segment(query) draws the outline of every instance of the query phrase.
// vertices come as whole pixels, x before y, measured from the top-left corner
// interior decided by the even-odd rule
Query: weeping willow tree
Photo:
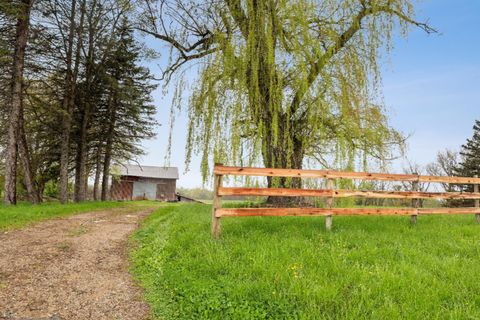
[[[139,29],[171,47],[169,64],[162,74],[165,80],[183,79],[175,76],[193,65],[198,74],[194,81],[188,105],[189,120],[187,151],[187,164],[193,152],[202,154],[202,173],[207,176],[210,161],[241,165],[249,165],[261,162],[266,167],[301,168],[310,163],[353,169],[358,164],[365,165],[371,158],[382,162],[388,159],[403,141],[403,136],[389,125],[387,113],[381,100],[379,67],[380,53],[391,49],[392,32],[397,28],[404,35],[411,24],[429,33],[436,32],[425,23],[416,22],[412,4],[407,0],[174,0],[153,1],[144,1],[145,9],[141,17]],[[300,180],[268,180],[269,185],[300,186]],[[184,82],[179,80],[177,90],[181,93]]]

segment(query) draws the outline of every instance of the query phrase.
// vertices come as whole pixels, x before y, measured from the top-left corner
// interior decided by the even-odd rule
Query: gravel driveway
[[[0,319],[117,319],[147,319],[149,314],[148,306],[142,300],[142,292],[134,283],[128,271],[128,254],[127,250],[129,234],[135,230],[142,218],[150,213],[155,209],[133,208],[129,207],[82,214],[63,219],[49,220],[21,230],[0,233]]]

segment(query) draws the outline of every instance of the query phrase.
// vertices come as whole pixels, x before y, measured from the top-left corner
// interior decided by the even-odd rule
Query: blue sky
[[[428,36],[420,30],[412,29],[407,38],[395,37],[393,50],[382,65],[383,89],[385,102],[389,111],[391,124],[406,134],[411,134],[406,155],[409,161],[424,165],[434,160],[437,152],[446,148],[458,149],[471,134],[474,121],[480,117],[480,0],[433,0],[417,2],[417,20],[427,21],[441,33]],[[157,138],[143,143],[148,155],[141,158],[141,163],[148,165],[164,165],[169,129],[169,116],[171,100],[171,94],[165,94],[160,87],[154,94],[158,120],[162,125],[158,130]],[[184,114],[179,114],[176,120],[170,165],[179,167],[181,174],[179,185],[185,187],[202,186],[198,159],[194,158],[188,173],[184,172],[184,155],[187,121]],[[407,164],[407,159],[400,159],[391,165],[394,171],[399,171]],[[159,74],[157,64],[162,63],[161,57],[159,61],[149,62],[152,72]],[[158,48],[157,40],[148,40],[148,44]]]

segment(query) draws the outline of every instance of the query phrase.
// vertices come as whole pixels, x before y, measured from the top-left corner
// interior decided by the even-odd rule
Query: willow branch
[[[328,49],[312,64],[310,71],[307,77],[307,86],[300,88],[295,94],[290,106],[291,114],[293,114],[298,108],[305,94],[310,88],[324,67],[342,48],[344,48],[357,32],[362,28],[361,24],[364,18],[370,15],[380,13],[382,12],[395,15],[401,19],[420,28],[429,34],[438,32],[427,24],[418,22],[410,18],[401,12],[388,6],[382,6],[368,7],[364,4],[362,8],[353,19],[348,29],[344,31]]]

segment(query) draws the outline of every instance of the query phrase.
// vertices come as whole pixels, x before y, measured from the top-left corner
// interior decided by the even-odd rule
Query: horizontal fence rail
[[[480,184],[480,178],[468,177],[431,176],[410,174],[367,173],[365,172],[352,172],[328,170],[314,170],[292,169],[266,168],[241,167],[219,166],[215,166],[214,171],[215,175],[253,176],[291,177],[309,178],[342,179],[381,181],[425,182],[455,184]]]
[[[216,217],[230,217],[263,216],[317,216],[340,215],[414,215],[437,214],[480,214],[480,208],[224,208],[216,210]]]
[[[223,196],[271,196],[294,197],[327,197],[340,198],[357,197],[366,198],[417,199],[448,199],[453,200],[457,199],[464,200],[480,199],[480,193],[462,193],[458,192],[446,193],[403,191],[376,191],[354,190],[340,190],[320,189],[316,190],[312,189],[268,188],[255,188],[221,187],[218,191],[218,195]]]
[[[272,168],[233,167],[216,164],[214,168],[214,197],[212,215],[212,235],[217,238],[220,233],[220,218],[226,217],[275,216],[324,216],[327,230],[332,228],[332,216],[337,215],[397,215],[410,216],[412,223],[416,223],[418,215],[445,214],[475,214],[478,222],[480,222],[480,194],[479,190],[480,178],[476,177],[463,177],[429,176],[410,174],[394,174],[321,170],[282,169]],[[222,208],[221,200],[223,196],[310,197],[326,198],[326,208],[303,207],[299,208]],[[222,180],[225,175],[242,176],[289,177],[326,179],[327,189],[262,188],[228,187],[222,187]],[[412,191],[390,191],[348,190],[334,189],[334,179],[368,180],[412,182]],[[350,197],[389,199],[412,199],[412,208],[333,208],[333,198],[348,198]],[[474,192],[426,192],[418,191],[418,185],[422,182],[465,185],[470,184],[474,185]],[[420,199],[465,200],[474,200],[475,206],[468,208],[419,208],[420,204]]]

